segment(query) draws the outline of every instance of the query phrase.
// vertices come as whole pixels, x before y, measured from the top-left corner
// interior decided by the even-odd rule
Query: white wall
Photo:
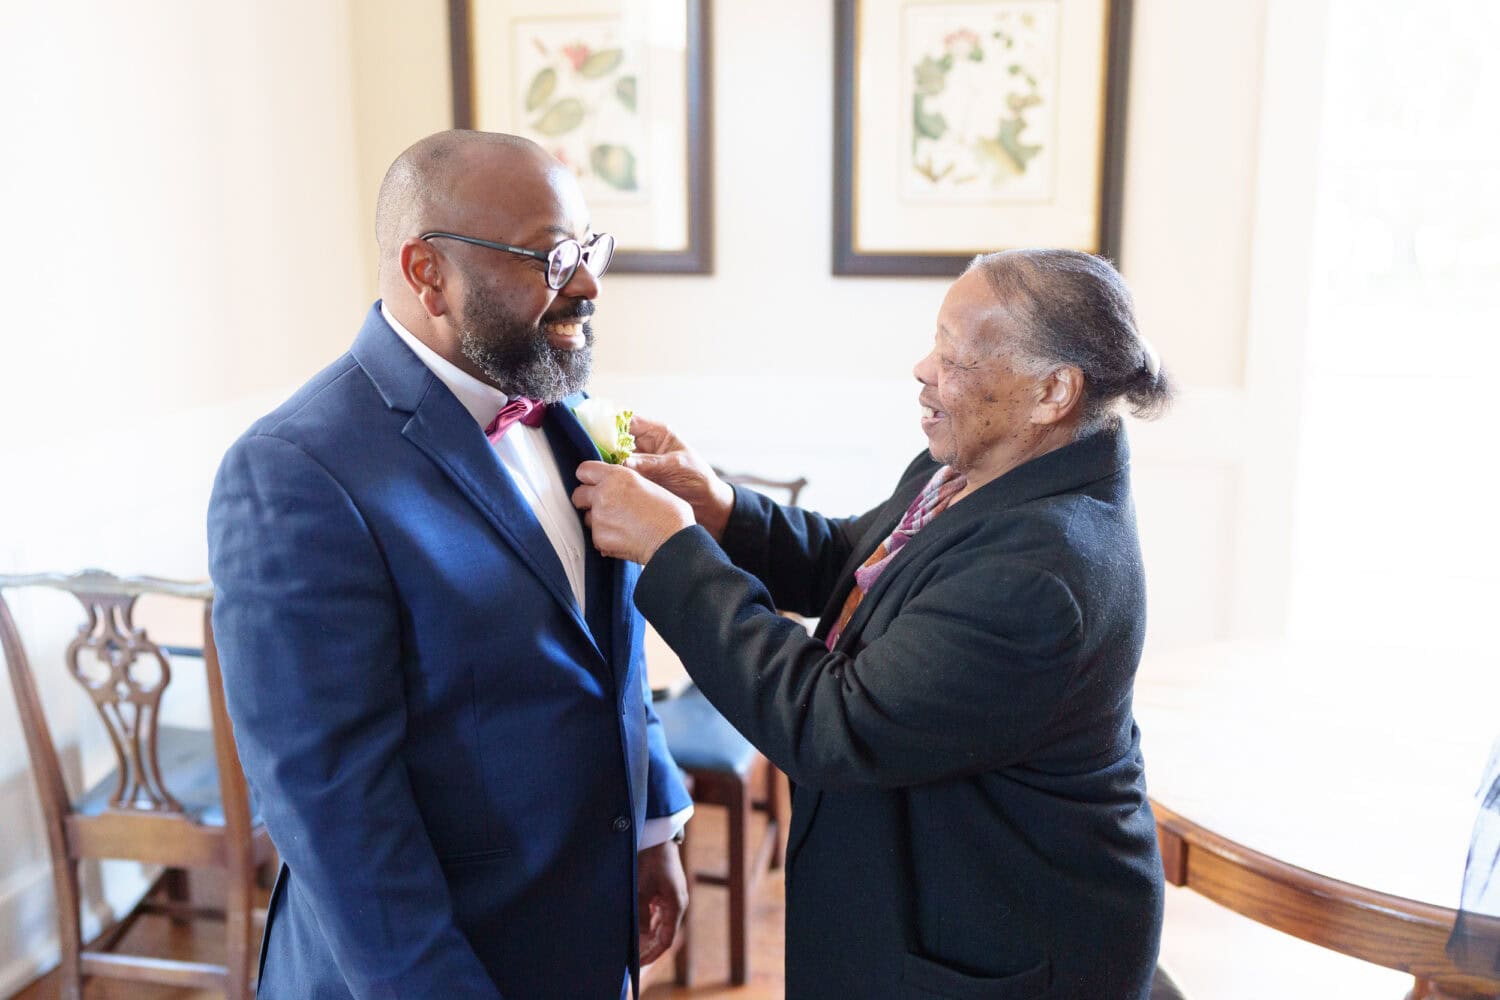
[[[200,577],[205,573],[204,509],[217,458],[254,415],[345,348],[364,309],[362,207],[356,195],[350,10],[346,2],[144,0],[138,3],[81,0],[65,4],[0,3],[0,134],[6,136],[0,169],[7,227],[0,256],[7,292],[0,339],[0,573],[101,565],[121,572]],[[51,889],[36,803],[11,698],[0,697],[0,995],[6,995],[56,957]],[[82,745],[83,771],[95,775],[109,760],[85,699],[61,669],[62,632],[31,649],[62,742]],[[16,608],[24,626],[77,624],[60,601],[22,601]],[[140,871],[114,871],[108,898],[128,897]]]
[[[379,186],[388,165],[408,146],[421,137],[451,126],[449,43],[446,0],[358,0],[351,6],[357,161],[355,165],[365,298],[372,301],[376,296],[377,253],[373,234],[373,211]]]
[[[82,1],[63,5],[0,4],[0,82],[6,90],[0,175],[12,225],[1,257],[11,294],[0,334],[0,455],[10,488],[0,496],[0,571],[102,564],[124,571],[200,577],[204,572],[203,514],[213,467],[242,426],[346,347],[374,291],[371,205],[383,169],[407,143],[450,123],[444,0]],[[597,389],[671,422],[722,465],[774,475],[807,474],[809,504],[851,513],[878,499],[921,441],[910,367],[927,345],[945,281],[831,277],[832,5],[828,0],[713,2],[717,274],[700,277],[608,275],[600,303]],[[1256,273],[1263,42],[1270,0],[1206,5],[1194,0],[1138,0],[1128,129],[1123,268],[1137,294],[1144,326],[1188,390],[1178,412],[1158,426],[1136,428],[1138,500],[1153,585],[1153,635],[1171,644],[1224,635],[1239,622],[1236,515],[1255,467],[1249,457],[1259,399],[1275,396],[1249,348],[1253,292],[1275,277]],[[0,992],[49,958],[50,910],[34,816],[0,835]],[[8,698],[0,700],[0,782],[26,768]],[[46,697],[76,716],[84,708],[68,684],[53,678]],[[114,499],[107,514],[89,513],[99,495]]]

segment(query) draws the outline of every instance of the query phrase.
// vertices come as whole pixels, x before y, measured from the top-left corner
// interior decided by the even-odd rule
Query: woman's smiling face
[[[966,473],[973,487],[1001,475],[1015,464],[1012,457],[1025,449],[1033,409],[1039,400],[1038,378],[1018,370],[1024,326],[1015,311],[998,301],[983,274],[978,269],[967,272],[951,286],[939,311],[933,348],[913,369],[921,385],[922,425],[933,459]]]

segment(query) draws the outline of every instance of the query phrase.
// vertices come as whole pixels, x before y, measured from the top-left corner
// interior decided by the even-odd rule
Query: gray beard
[[[470,293],[465,302],[464,321],[460,329],[460,348],[464,356],[479,368],[494,385],[509,396],[522,396],[548,404],[584,390],[591,374],[594,337],[590,322],[584,321],[585,346],[576,350],[558,348],[548,342],[540,326],[528,324],[478,294]]]

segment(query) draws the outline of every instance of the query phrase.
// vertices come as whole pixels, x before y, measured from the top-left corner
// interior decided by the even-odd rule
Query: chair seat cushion
[[[212,731],[161,725],[158,731],[158,756],[163,784],[167,791],[181,802],[188,818],[206,826],[223,826],[225,821],[220,794]],[[114,769],[88,790],[74,805],[74,810],[81,815],[99,815],[109,809],[109,802],[116,789],[118,770]],[[252,825],[260,822],[259,816],[252,816]]]
[[[653,708],[661,721],[668,746],[678,765],[688,771],[732,772],[747,778],[758,752],[710,703],[696,686],[692,686],[679,696],[654,703]]]

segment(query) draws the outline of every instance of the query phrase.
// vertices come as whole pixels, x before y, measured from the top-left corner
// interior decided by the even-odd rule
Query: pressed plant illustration
[[[984,4],[914,5],[905,9],[903,46],[910,98],[909,161],[903,173],[905,193],[910,196],[987,200],[998,198],[1039,199],[1050,198],[1052,155],[1055,139],[1056,87],[1059,28],[1055,3],[1022,1]]]
[[[622,41],[619,20],[604,18],[518,20],[515,25],[516,112],[513,119],[523,123],[525,132],[576,173],[587,198],[640,196],[647,135],[640,113],[640,58],[634,47]]]

